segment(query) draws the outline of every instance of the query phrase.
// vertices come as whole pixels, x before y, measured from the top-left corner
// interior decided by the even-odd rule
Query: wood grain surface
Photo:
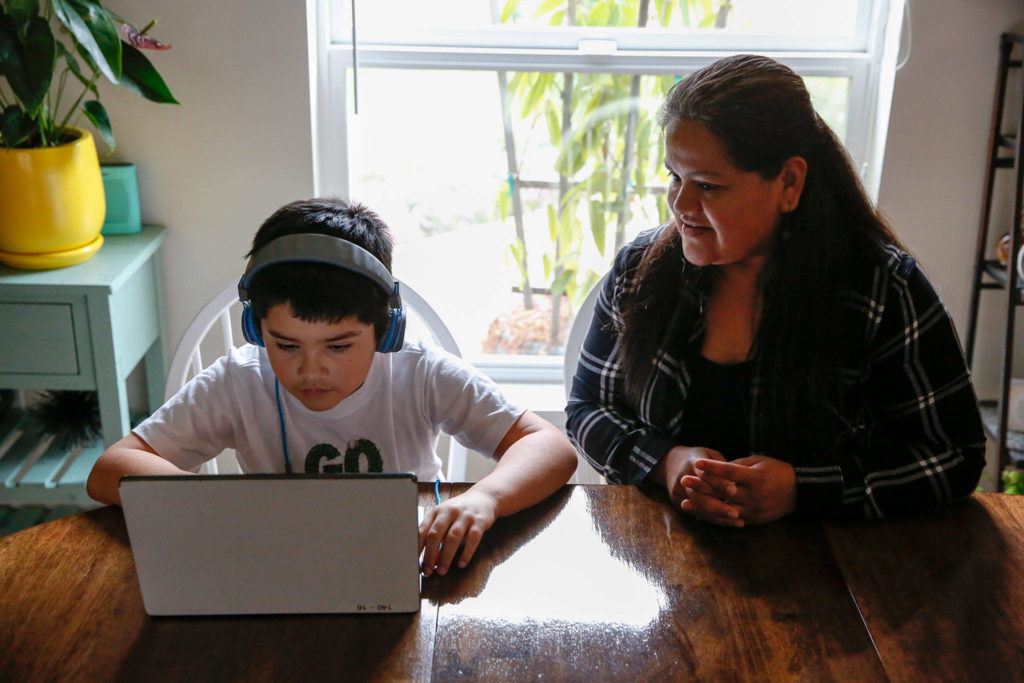
[[[977,493],[965,502],[927,514],[870,524],[827,525],[826,531],[841,569],[874,640],[887,673],[893,681],[945,680],[1024,680],[1024,497],[990,493]]]
[[[418,615],[286,615],[255,617],[148,617],[144,612],[120,508],[109,507],[67,517],[0,538],[0,681],[73,680],[279,681],[284,680],[749,680],[1024,680],[1024,497],[984,494],[936,513],[872,524],[826,524],[796,518],[741,530],[713,527],[673,511],[663,495],[625,486],[567,486],[542,504],[495,523],[469,567],[425,579]],[[433,485],[420,485],[420,505],[433,505]],[[442,499],[466,489],[466,485],[441,485]]]
[[[666,499],[626,486],[569,486],[541,505],[497,523],[470,566],[442,583],[434,674],[437,681],[462,676],[491,680],[553,679],[557,680],[812,679],[885,680],[884,672],[818,524],[794,522],[740,530],[707,526],[670,509]]]

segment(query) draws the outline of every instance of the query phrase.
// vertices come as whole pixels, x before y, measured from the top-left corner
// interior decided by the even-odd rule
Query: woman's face
[[[679,118],[667,125],[665,163],[669,176],[668,202],[681,238],[686,259],[696,265],[750,268],[758,272],[771,250],[783,213],[796,207],[807,163],[797,156],[789,160],[777,178],[766,181],[760,174],[741,170],[733,165],[722,141],[701,123]],[[799,182],[794,184],[793,171],[798,172]]]

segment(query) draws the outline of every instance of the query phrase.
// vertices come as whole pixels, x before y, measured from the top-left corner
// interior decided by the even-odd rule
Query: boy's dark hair
[[[380,340],[389,319],[388,297],[379,286],[366,277],[340,267],[318,263],[296,262],[270,265],[255,274],[249,287],[251,308],[256,321],[261,321],[272,307],[286,302],[296,317],[308,322],[335,322],[354,315],[362,322],[374,325],[376,340]],[[367,250],[391,272],[393,240],[389,229],[377,214],[361,204],[336,198],[318,198],[292,202],[275,211],[261,226],[255,235],[247,258],[278,237],[294,234],[323,234],[343,239]]]

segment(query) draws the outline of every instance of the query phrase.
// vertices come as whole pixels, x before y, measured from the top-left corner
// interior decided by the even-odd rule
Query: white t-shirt
[[[437,478],[442,464],[435,451],[439,431],[452,435],[465,447],[491,455],[522,411],[503,398],[495,384],[463,360],[428,344],[414,341],[395,354],[376,353],[364,385],[327,411],[310,411],[281,386],[280,399],[287,449],[293,472],[331,472],[356,471],[413,472],[421,482]],[[243,473],[282,473],[286,467],[275,392],[275,379],[264,348],[247,344],[222,357],[189,382],[173,398],[133,430],[160,455],[181,468],[193,471],[225,449],[234,448]]]

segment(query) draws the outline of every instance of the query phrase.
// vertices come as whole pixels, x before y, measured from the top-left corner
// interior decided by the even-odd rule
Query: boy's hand
[[[761,455],[754,455],[729,462],[701,459],[694,462],[694,474],[683,477],[682,482],[689,494],[684,510],[715,523],[741,527],[745,523],[761,524],[773,521],[793,512],[796,506],[796,478],[794,468],[787,463]],[[738,519],[723,518],[722,513],[727,507],[738,511]]]
[[[445,576],[461,546],[462,552],[457,564],[461,568],[465,567],[474,555],[485,531],[491,527],[496,519],[498,503],[496,499],[482,491],[472,489],[428,510],[419,528],[419,549],[423,552],[422,571],[427,577],[436,569],[438,574]]]

